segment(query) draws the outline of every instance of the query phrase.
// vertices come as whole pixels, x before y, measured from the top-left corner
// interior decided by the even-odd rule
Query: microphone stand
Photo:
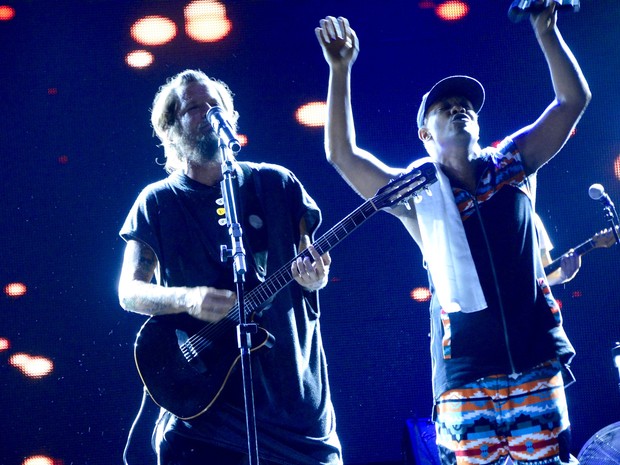
[[[620,243],[620,238],[618,233],[618,229],[620,228],[617,211],[616,212],[615,205],[607,195],[607,200],[604,204],[605,215],[608,221],[611,225],[612,230],[616,241],[616,244]]]
[[[258,450],[251,365],[251,335],[257,333],[257,325],[253,323],[248,324],[246,320],[244,296],[244,284],[247,268],[245,258],[245,251],[243,246],[242,229],[237,216],[237,202],[235,196],[238,187],[237,176],[228,148],[220,136],[219,142],[220,152],[222,156],[222,170],[223,178],[221,185],[229,235],[230,235],[232,247],[221,245],[220,250],[221,258],[223,262],[233,258],[234,280],[236,285],[239,313],[239,324],[237,328],[237,339],[240,355],[243,381],[246,418],[246,426],[248,434],[248,443],[249,465],[258,465]]]

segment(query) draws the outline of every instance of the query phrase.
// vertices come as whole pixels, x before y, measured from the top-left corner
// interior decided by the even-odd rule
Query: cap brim
[[[418,126],[421,127],[424,119],[429,108],[436,102],[448,97],[464,97],[471,103],[475,112],[478,113],[484,104],[485,98],[485,92],[481,83],[477,80],[471,77],[462,75],[458,75],[445,78],[436,83],[424,97],[420,109],[418,117]]]

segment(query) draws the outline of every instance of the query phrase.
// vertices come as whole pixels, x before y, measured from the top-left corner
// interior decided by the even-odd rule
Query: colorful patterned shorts
[[[522,374],[492,376],[486,377],[457,389],[450,390],[441,395],[436,406],[436,420],[437,444],[443,464],[462,465],[475,465],[503,463],[509,455],[515,464],[541,465],[560,464],[560,455],[568,457],[566,436],[570,425],[568,416],[560,363],[553,360]]]

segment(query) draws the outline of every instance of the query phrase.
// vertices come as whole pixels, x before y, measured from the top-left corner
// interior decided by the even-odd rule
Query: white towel
[[[420,231],[424,255],[440,305],[447,312],[461,311],[467,313],[479,311],[487,307],[468,243],[459,211],[456,205],[449,180],[442,172],[438,164],[434,163],[437,170],[437,182],[430,185],[431,196],[425,196],[421,202],[414,203]],[[432,160],[427,157],[413,163],[412,167]]]

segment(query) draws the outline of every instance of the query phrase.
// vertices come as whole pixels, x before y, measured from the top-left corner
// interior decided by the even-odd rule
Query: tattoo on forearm
[[[142,247],[139,253],[138,262],[135,269],[135,278],[142,280],[146,282],[150,282],[156,265],[156,259],[151,249],[147,247]]]

